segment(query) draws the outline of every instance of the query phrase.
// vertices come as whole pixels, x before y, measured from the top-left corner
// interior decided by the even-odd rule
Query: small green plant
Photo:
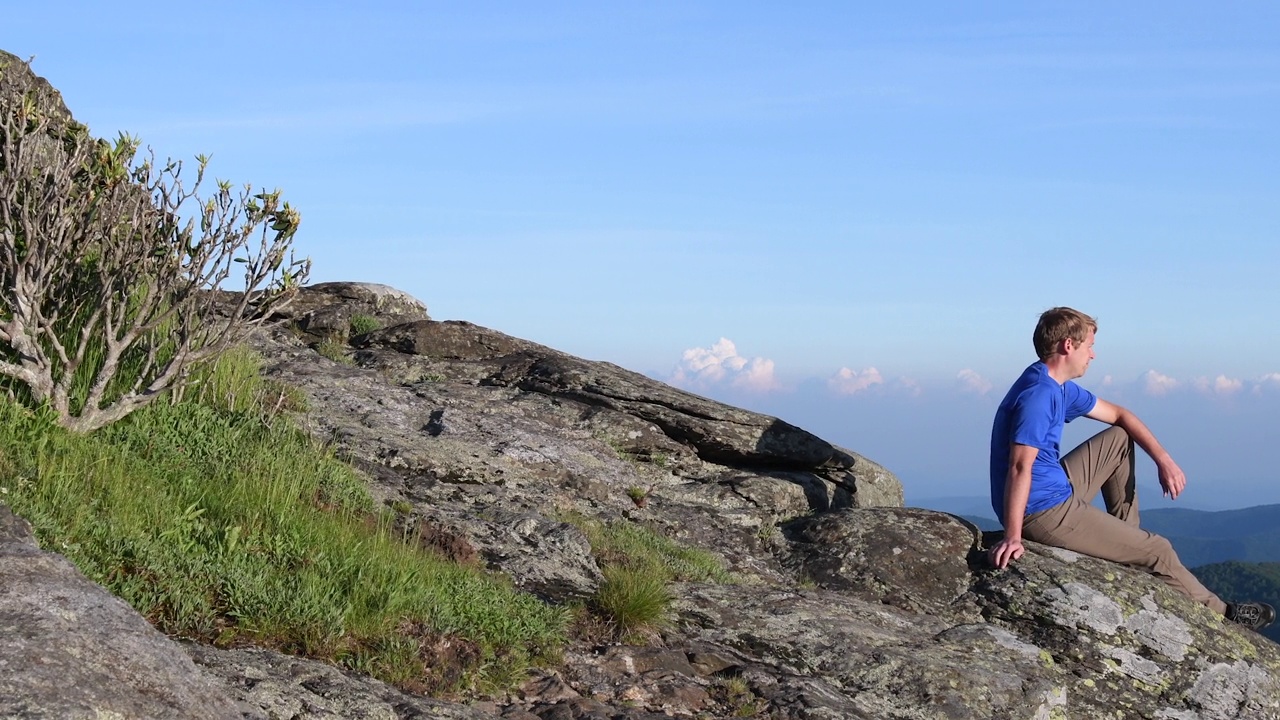
[[[350,319],[349,323],[350,335],[355,336],[362,335],[380,329],[382,325],[381,321],[374,316],[368,314],[356,313]]]
[[[584,532],[598,561],[602,566],[621,565],[648,567],[667,577],[668,581],[712,582],[725,583],[733,582],[733,576],[725,569],[719,557],[705,550],[689,547],[665,537],[642,525],[626,521],[603,522],[587,518],[579,514],[571,513],[563,517],[564,521],[574,525]]]
[[[345,365],[354,366],[355,362],[353,358],[348,354],[348,349],[346,343],[341,338],[334,336],[328,336],[319,342],[316,347],[316,351],[322,356],[335,362]]]
[[[619,459],[626,461],[634,461],[634,457],[630,450],[626,448],[623,444],[614,439],[602,437],[597,435],[613,452]]]
[[[767,706],[766,701],[755,694],[748,683],[739,675],[718,678],[712,687],[712,696],[724,704],[734,717],[755,717],[763,713]]]
[[[777,525],[767,522],[762,522],[756,533],[757,538],[763,542],[771,542],[781,536],[781,532]]]
[[[581,529],[587,537],[605,579],[588,606],[597,621],[607,626],[615,637],[633,640],[661,626],[672,600],[667,586],[674,581],[731,582],[733,578],[716,556],[706,551],[684,546],[640,525],[625,521],[603,522],[570,512],[562,518]],[[592,622],[579,622],[582,627],[593,628]]]
[[[647,488],[636,486],[627,487],[627,495],[633,502],[637,508],[643,508],[647,506],[649,496],[651,496],[652,488]]]
[[[391,506],[392,510],[398,514],[405,515],[412,513],[413,509],[413,505],[407,501],[401,500],[393,502]]]

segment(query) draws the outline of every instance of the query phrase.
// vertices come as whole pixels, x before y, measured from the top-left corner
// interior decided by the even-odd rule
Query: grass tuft
[[[673,598],[668,589],[668,580],[665,575],[644,567],[608,566],[603,569],[604,579],[592,601],[593,609],[611,622],[617,635],[625,639],[633,639],[647,631],[655,630],[667,624],[669,608]]]
[[[346,344],[346,340],[340,336],[329,336],[320,341],[315,348],[318,354],[328,359],[341,364],[351,366],[355,366],[355,361],[348,353],[348,348]]]
[[[672,596],[668,589],[670,583],[680,581],[733,583],[733,578],[717,556],[704,550],[684,546],[643,526],[626,521],[602,522],[571,512],[562,519],[583,530],[604,573],[604,579],[588,606],[597,620],[605,624],[614,636],[626,640],[634,640],[665,625]],[[580,622],[584,628],[591,628],[594,623]]]
[[[381,321],[374,316],[367,314],[357,313],[352,315],[349,321],[350,334],[354,337],[378,330],[382,327]]]

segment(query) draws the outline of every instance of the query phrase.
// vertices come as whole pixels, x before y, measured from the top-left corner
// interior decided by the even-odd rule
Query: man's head
[[[1038,357],[1043,361],[1048,361],[1053,357],[1064,352],[1064,341],[1069,340],[1074,347],[1080,347],[1097,329],[1096,319],[1069,307],[1054,307],[1042,313],[1033,335],[1033,340]]]

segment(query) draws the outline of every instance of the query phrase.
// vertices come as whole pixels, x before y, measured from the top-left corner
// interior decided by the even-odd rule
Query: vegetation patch
[[[637,508],[643,508],[647,506],[649,497],[652,491],[652,487],[647,488],[638,486],[632,486],[627,488],[627,495],[633,502]]]
[[[355,362],[348,352],[348,348],[346,342],[343,338],[336,336],[330,336],[320,341],[315,348],[318,354],[328,359],[341,364],[350,366],[354,366]]]
[[[727,708],[731,717],[739,718],[746,717],[757,717],[765,714],[767,710],[767,701],[755,694],[745,679],[740,676],[734,675],[717,678],[710,688],[710,695]]]
[[[575,513],[563,518],[583,530],[602,569],[604,579],[588,607],[596,622],[602,622],[613,636],[625,639],[636,639],[666,624],[671,598],[669,583],[681,581],[732,583],[733,578],[718,557],[707,551],[682,545],[641,525],[626,521],[600,522]],[[582,627],[593,628],[597,623],[579,622]]]
[[[554,661],[563,642],[568,616],[471,565],[453,563],[427,547],[419,531],[397,530],[393,512],[376,513],[363,480],[281,416],[280,390],[262,380],[248,354],[197,369],[201,377],[181,401],[152,403],[118,423],[86,436],[58,428],[55,413],[31,411],[0,399],[0,496],[33,525],[43,546],[69,557],[85,574],[131,604],[163,632],[225,646],[258,645],[335,662],[413,690],[447,694],[501,690],[534,663]]]
[[[361,313],[357,313],[352,315],[349,321],[349,327],[351,336],[363,335],[381,329],[382,325],[381,321],[372,315]]]

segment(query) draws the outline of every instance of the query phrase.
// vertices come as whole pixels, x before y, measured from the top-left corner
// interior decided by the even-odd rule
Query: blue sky
[[[7,8],[0,47],[26,58],[61,91],[74,113],[100,136],[126,129],[167,157],[211,153],[216,177],[281,189],[304,214],[298,249],[315,260],[314,280],[363,280],[392,284],[424,300],[437,319],[464,319],[590,358],[606,360],[793,422],[884,463],[904,480],[909,498],[985,493],[986,433],[1000,394],[1032,357],[1029,335],[1040,310],[1065,303],[1100,317],[1097,358],[1082,384],[1141,413],[1188,472],[1187,505],[1226,507],[1280,501],[1271,450],[1280,443],[1280,296],[1271,277],[1280,265],[1280,7],[1272,3],[898,3],[870,9],[854,3],[134,3],[49,3]]]

